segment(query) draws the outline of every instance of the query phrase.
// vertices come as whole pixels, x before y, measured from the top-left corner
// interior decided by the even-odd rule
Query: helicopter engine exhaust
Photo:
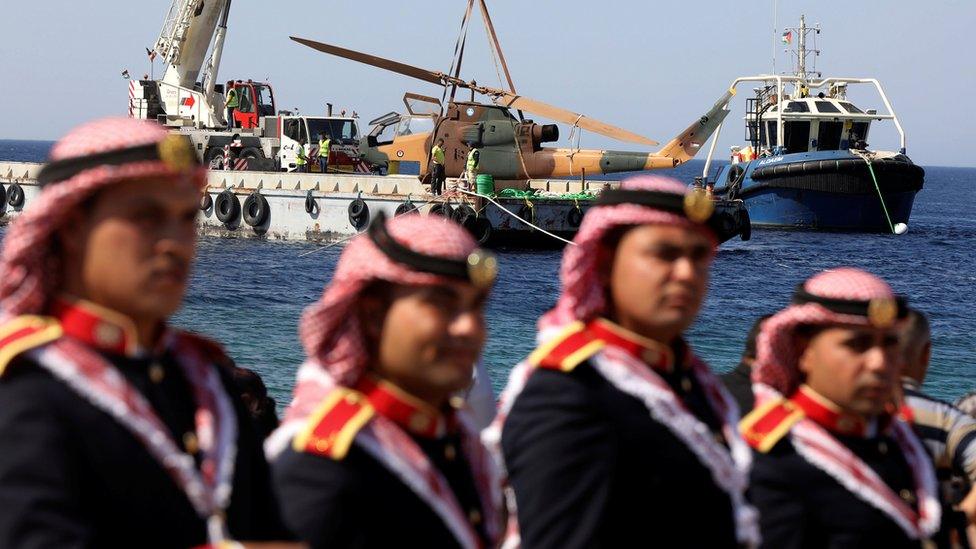
[[[535,145],[537,146],[542,143],[558,141],[559,137],[559,133],[558,126],[554,124],[547,124],[543,125],[534,125],[532,129],[532,138]]]

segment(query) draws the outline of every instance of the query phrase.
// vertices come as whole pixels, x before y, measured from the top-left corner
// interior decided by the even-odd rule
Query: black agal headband
[[[403,245],[390,235],[386,228],[384,212],[379,212],[368,227],[368,236],[381,252],[394,261],[415,270],[455,278],[469,282],[480,288],[486,288],[492,285],[497,274],[497,261],[494,256],[477,248],[464,260],[446,258],[424,254],[413,250]]]
[[[900,295],[893,298],[877,298],[869,300],[851,300],[823,297],[807,292],[802,283],[797,286],[792,300],[794,304],[816,303],[835,313],[866,317],[872,325],[881,328],[890,327],[896,320],[906,318],[908,311],[906,299]]]
[[[609,206],[623,204],[631,204],[648,207],[680,215],[696,223],[704,223],[711,220],[715,209],[714,201],[701,191],[694,191],[684,194],[660,191],[628,189],[611,189],[601,193],[596,202],[596,206]]]
[[[188,138],[184,136],[172,134],[155,143],[53,161],[45,165],[38,175],[37,180],[41,188],[53,183],[67,180],[83,171],[101,166],[119,166],[131,163],[149,161],[160,161],[173,171],[184,171],[199,165],[199,161]]]

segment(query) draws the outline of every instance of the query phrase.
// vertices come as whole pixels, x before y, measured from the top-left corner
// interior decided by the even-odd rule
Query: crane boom
[[[219,20],[229,0],[173,0],[165,19],[159,36],[153,49],[162,59],[167,67],[161,82],[175,86],[192,89],[197,81],[204,63]]]

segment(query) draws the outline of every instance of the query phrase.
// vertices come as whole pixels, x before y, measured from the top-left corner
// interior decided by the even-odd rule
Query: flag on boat
[[[792,37],[793,39],[792,31],[787,31],[782,34],[781,40],[784,45],[788,45],[792,43]]]

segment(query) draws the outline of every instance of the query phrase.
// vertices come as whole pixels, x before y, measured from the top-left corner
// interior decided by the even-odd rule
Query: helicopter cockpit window
[[[406,136],[416,133],[431,132],[434,127],[434,123],[433,118],[424,116],[412,116],[408,117],[403,117],[397,127],[396,136]]]

